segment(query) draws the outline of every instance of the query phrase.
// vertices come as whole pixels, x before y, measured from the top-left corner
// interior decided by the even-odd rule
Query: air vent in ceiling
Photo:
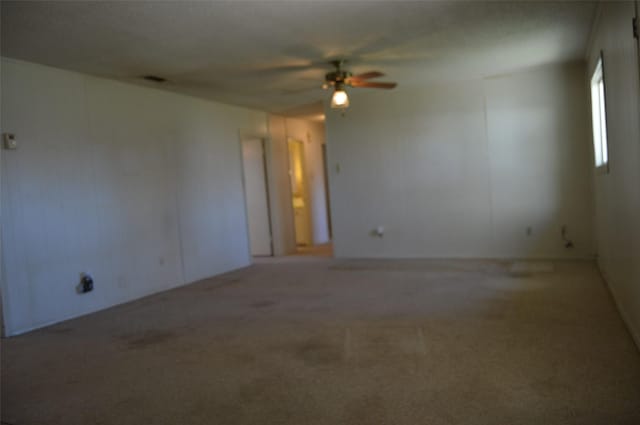
[[[142,77],[142,78],[148,81],[154,82],[157,83],[163,83],[167,81],[165,78],[153,75],[146,75]]]

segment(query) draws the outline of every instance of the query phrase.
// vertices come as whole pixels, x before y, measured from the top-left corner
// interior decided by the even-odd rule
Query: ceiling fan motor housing
[[[339,70],[325,74],[325,79],[327,84],[335,86],[336,84],[340,83],[344,84],[348,78],[352,77],[353,74],[348,71]]]

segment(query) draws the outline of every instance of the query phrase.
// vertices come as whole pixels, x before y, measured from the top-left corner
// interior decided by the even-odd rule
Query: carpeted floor
[[[513,425],[626,425],[640,425],[640,357],[594,265],[588,262],[518,263],[479,261],[347,261],[301,257],[285,261],[262,260],[252,267],[7,340],[2,341],[2,421],[15,425],[192,425],[276,424]]]

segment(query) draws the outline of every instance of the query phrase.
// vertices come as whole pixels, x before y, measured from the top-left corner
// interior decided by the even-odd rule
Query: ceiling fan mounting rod
[[[325,77],[325,81],[329,84],[334,86],[339,83],[345,83],[348,78],[352,77],[352,73],[348,71],[343,70],[343,66],[346,61],[345,59],[338,59],[330,62],[336,69],[335,71],[328,73]]]
[[[345,59],[335,59],[337,60],[333,60],[329,63],[333,64],[336,68],[337,72],[339,72],[342,70],[342,66],[348,61]]]

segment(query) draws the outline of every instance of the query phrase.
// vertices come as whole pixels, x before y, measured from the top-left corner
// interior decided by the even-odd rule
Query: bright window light
[[[598,61],[591,80],[591,91],[592,111],[593,133],[594,152],[595,166],[598,168],[608,166],[608,157],[607,134],[606,120],[605,101],[605,93],[602,55]]]

